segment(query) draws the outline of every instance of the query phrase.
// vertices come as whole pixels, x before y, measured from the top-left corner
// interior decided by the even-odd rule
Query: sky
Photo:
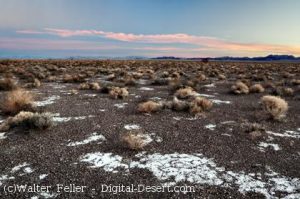
[[[166,56],[189,57],[250,56],[265,56],[269,54],[286,54],[300,56],[300,0],[184,0],[0,0],[0,58],[12,57],[61,58],[74,56],[109,57],[143,56],[148,57]]]

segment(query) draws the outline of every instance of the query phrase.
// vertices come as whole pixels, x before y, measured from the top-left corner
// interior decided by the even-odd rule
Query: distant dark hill
[[[213,58],[205,57],[207,58],[183,58],[168,56],[170,57],[158,57],[152,59],[154,59],[163,60],[161,59],[176,60],[201,60],[206,59],[216,61],[300,61],[300,57],[295,57],[291,55],[267,55],[269,56],[261,57],[229,57],[229,56]]]

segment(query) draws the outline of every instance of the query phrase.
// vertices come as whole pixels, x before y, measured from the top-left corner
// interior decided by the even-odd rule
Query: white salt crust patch
[[[41,180],[45,179],[48,175],[49,174],[42,174],[40,175],[39,176],[39,180]]]
[[[111,153],[103,153],[97,152],[95,153],[89,153],[81,157],[80,160],[81,162],[85,162],[91,164],[90,168],[97,168],[101,167],[102,168],[106,171],[116,173],[118,168],[128,169],[128,165],[123,163],[122,162],[122,157],[118,155],[114,155]]]
[[[87,138],[81,141],[71,142],[68,144],[66,145],[69,146],[74,146],[83,145],[93,142],[97,141],[101,141],[101,142],[106,140],[106,139],[103,135],[99,135],[95,132],[93,133]]]
[[[126,124],[128,125],[124,125],[124,128],[127,130],[136,130],[141,128],[139,125],[135,124]]]
[[[148,82],[148,80],[143,79],[139,79],[137,82],[139,83],[137,84],[146,85]]]
[[[212,102],[216,104],[231,104],[231,102],[229,101],[225,101],[216,99],[212,99]]]
[[[159,97],[151,97],[150,100],[158,101],[163,100]]]
[[[4,135],[7,133],[3,132],[5,133],[0,133],[0,140],[5,139],[8,137]]]
[[[265,148],[266,149],[270,147],[274,150],[276,151],[281,150],[281,149],[278,144],[268,143],[264,142],[260,142],[258,146],[258,149],[259,147],[260,151],[265,152]]]
[[[273,135],[279,137],[283,137],[296,138],[300,138],[300,128],[299,128],[295,131],[286,131],[282,133],[278,133],[270,131],[267,131],[268,134]]]
[[[118,104],[114,104],[114,106],[120,109],[125,108],[125,106],[129,103],[120,103]]]
[[[46,99],[42,101],[38,101],[34,102],[35,106],[44,106],[52,104],[57,100],[58,100],[62,97],[55,95],[53,96],[51,96]]]
[[[146,91],[153,91],[155,89],[148,87],[140,87],[139,90]]]
[[[20,177],[21,176],[32,173],[34,171],[30,166],[30,164],[29,164],[25,162],[20,164],[19,164],[13,167],[8,174],[0,175],[0,186],[2,186],[2,184],[6,181],[15,179],[16,178],[12,175],[17,175],[17,173]]]
[[[91,97],[96,97],[98,95],[96,94],[84,94],[84,96]]]
[[[209,125],[205,125],[205,129],[206,128],[210,130],[215,130],[216,126],[215,124],[207,124]]]
[[[217,87],[214,85],[216,84],[211,83],[213,84],[210,84],[204,85],[204,87],[211,88]]]
[[[91,115],[87,116],[83,116],[71,117],[60,117],[60,113],[56,113],[55,115],[54,113],[53,120],[55,122],[67,122],[73,120],[83,120],[87,118],[91,118],[96,116]]]
[[[226,171],[224,167],[217,166],[213,159],[207,158],[201,154],[181,154],[177,153],[169,154],[162,154],[156,153],[152,154],[140,153],[135,156],[138,160],[125,163],[121,156],[110,153],[91,153],[81,157],[80,161],[93,165],[89,167],[95,168],[99,167],[105,169],[103,170],[116,173],[120,169],[127,171],[136,168],[146,169],[153,173],[154,176],[164,184],[174,184],[181,182],[188,182],[198,184],[207,184],[212,186],[229,187],[237,187],[240,192],[244,194],[251,191],[263,194],[267,198],[275,198],[275,192],[283,192],[287,194],[286,198],[293,198],[299,195],[300,180],[297,178],[293,178],[287,177],[273,171],[270,167],[266,167],[266,173],[247,173],[243,171],[240,172]],[[265,177],[261,178],[263,174]]]
[[[182,120],[182,119],[191,121],[199,119],[196,117],[191,117],[187,118],[181,117],[173,117],[173,119],[178,121]]]
[[[31,197],[31,199],[38,199],[42,198],[46,199],[55,198],[58,196],[58,193],[43,192],[42,192],[38,193],[38,194],[39,195]]]
[[[231,101],[227,101],[216,99],[211,99],[211,101],[215,104],[219,105],[220,104],[231,104]],[[207,94],[196,93],[195,95],[197,96],[209,98],[213,98],[216,96]]]

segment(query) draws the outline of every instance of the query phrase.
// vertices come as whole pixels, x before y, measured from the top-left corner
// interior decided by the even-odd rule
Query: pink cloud
[[[84,36],[97,36],[114,40],[129,42],[150,43],[181,43],[197,45],[213,50],[222,50],[239,52],[242,51],[247,52],[278,53],[287,53],[296,55],[300,55],[300,46],[275,45],[271,44],[264,44],[242,43],[228,41],[212,37],[200,36],[191,35],[182,33],[174,34],[151,34],[147,35],[143,34],[119,33],[109,32],[93,30],[78,30],[60,29],[46,28],[42,31],[26,30],[17,31],[18,33],[27,34],[47,34],[56,35],[61,37]]]

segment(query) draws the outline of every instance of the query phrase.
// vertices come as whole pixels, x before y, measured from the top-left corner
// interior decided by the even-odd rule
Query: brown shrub
[[[209,100],[205,98],[201,97],[196,97],[190,104],[190,113],[195,114],[197,114],[211,109],[213,105],[213,103]]]
[[[193,96],[197,93],[190,87],[187,87],[185,88],[178,89],[175,93],[175,96],[181,99],[183,99],[187,98],[191,96]]]
[[[163,105],[160,103],[152,101],[149,101],[141,103],[138,105],[138,109],[137,110],[142,113],[149,113],[156,112],[162,109]]]
[[[122,143],[128,148],[132,150],[140,150],[144,149],[144,147],[149,143],[145,142],[145,140],[144,135],[138,131],[129,131],[125,133],[120,138]]]
[[[250,92],[253,93],[261,93],[265,91],[265,90],[261,84],[255,84],[250,87]]]
[[[2,104],[2,111],[7,114],[16,114],[20,112],[21,111],[28,110],[32,110],[33,108],[33,95],[28,91],[26,91],[22,89],[18,89],[16,90],[10,91],[6,96],[3,103]]]
[[[27,128],[34,129],[44,130],[49,128],[49,127],[53,126],[53,118],[52,114],[48,113],[37,113],[27,112],[21,111],[21,112],[14,116],[15,117],[10,117],[3,122],[0,126],[0,132],[3,131],[7,131],[12,128],[17,127]]]
[[[263,96],[261,99],[262,104],[265,111],[271,115],[273,119],[277,120],[282,118],[285,117],[286,114],[288,109],[288,103],[283,99],[279,97],[267,95],[268,96]]]
[[[128,88],[112,87],[110,91],[109,92],[109,96],[114,99],[119,99],[117,98],[123,99],[127,97],[128,97],[129,93],[127,89]]]
[[[247,94],[249,93],[249,89],[247,85],[240,81],[239,81],[235,83],[236,84],[231,87],[231,88],[233,92],[233,93],[238,94]]]
[[[11,78],[4,78],[6,79],[1,79],[0,82],[0,90],[8,91],[13,90],[17,88],[17,84],[16,84],[15,80],[14,80]]]

